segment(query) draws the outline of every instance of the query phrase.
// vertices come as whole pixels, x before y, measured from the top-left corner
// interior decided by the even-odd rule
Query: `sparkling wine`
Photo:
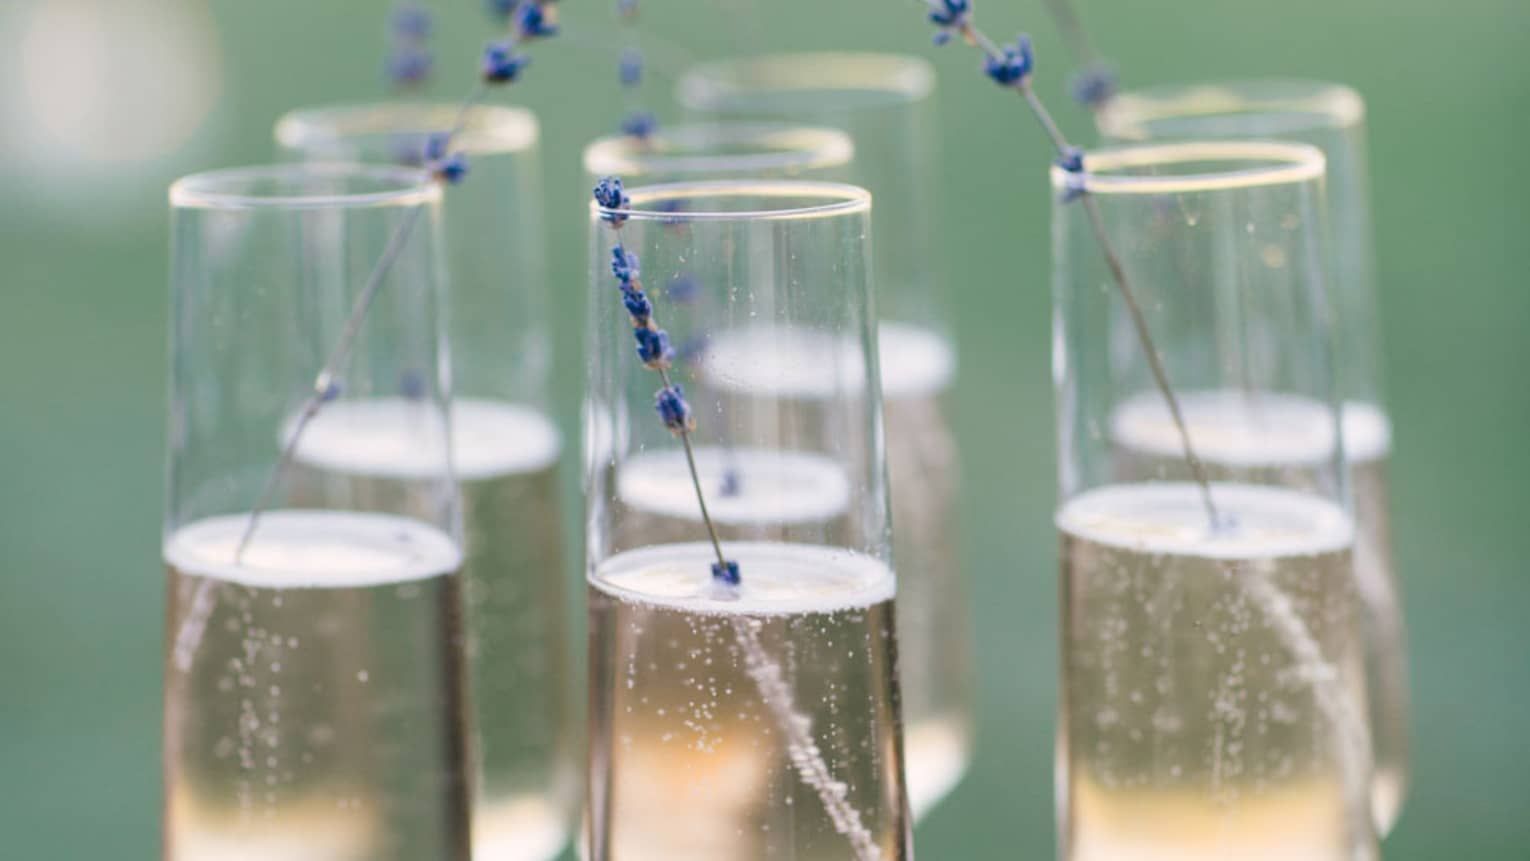
[[[468,859],[469,788],[464,756],[465,704],[457,649],[460,553],[451,537],[418,521],[389,515],[315,510],[266,511],[240,565],[232,562],[248,513],[191,522],[168,537],[164,551],[170,579],[168,620],[172,634],[193,614],[206,620],[188,667],[167,658],[165,673],[166,748],[165,858],[191,860],[260,858],[287,861]]]
[[[895,671],[892,571],[873,558],[840,548],[768,542],[732,542],[726,548],[745,574],[736,594],[719,594],[710,579],[711,546],[697,543],[659,545],[615,555],[591,575],[591,772],[606,779],[590,787],[590,810],[599,844],[589,847],[592,861],[799,859],[903,859],[907,843]]]
[[[1409,688],[1401,603],[1391,552],[1386,473],[1391,441],[1390,422],[1378,406],[1350,401],[1344,405],[1341,427],[1346,458],[1349,463],[1357,531],[1354,559],[1366,645],[1365,653],[1368,699],[1375,763],[1372,804],[1378,825],[1385,833],[1399,813],[1409,758]],[[1325,406],[1302,397],[1272,393],[1247,394],[1228,390],[1184,391],[1180,400],[1198,454],[1214,476],[1252,476],[1292,486],[1308,486],[1332,451],[1334,434],[1331,414]],[[1186,477],[1178,435],[1158,393],[1147,393],[1125,400],[1112,417],[1111,436],[1128,455],[1122,462],[1122,477],[1129,480]]]
[[[1354,528],[1344,510],[1318,497],[1281,488],[1219,483],[1211,488],[1225,526],[1212,533],[1196,485],[1184,483],[1109,485],[1070,498],[1056,515],[1061,537],[1063,608],[1063,703],[1059,744],[1064,858],[1074,861],[1116,859],[1347,861],[1376,857],[1368,800],[1370,761],[1359,644],[1351,634],[1359,596],[1350,570]]]
[[[905,324],[883,322],[879,328],[888,468],[894,527],[894,561],[900,575],[898,617],[908,788],[912,813],[918,819],[948,794],[965,774],[971,757],[973,685],[969,609],[960,571],[958,510],[959,466],[948,402],[957,364],[952,346],[933,332]]]
[[[494,861],[543,861],[556,855],[567,842],[577,786],[564,589],[565,577],[555,472],[562,442],[555,426],[540,412],[510,403],[461,398],[451,409],[452,454],[463,505],[466,636],[476,784],[473,825],[475,855]],[[411,511],[424,516],[443,503],[413,479],[439,472],[440,430],[417,405],[402,399],[374,399],[332,403],[311,422],[299,445],[294,472],[295,499],[310,495],[360,508]]]
[[[894,558],[899,574],[898,627],[908,789],[913,815],[922,816],[958,783],[970,762],[972,692],[969,614],[960,569],[957,526],[958,464],[946,400],[956,372],[956,353],[944,338],[923,326],[883,321],[878,328],[880,374],[884,398],[884,422],[894,530]],[[758,397],[809,414],[848,383],[843,377],[857,373],[857,346],[823,332],[755,324],[713,338],[701,364],[705,382],[734,395],[725,409],[749,411]],[[832,541],[845,526],[823,506],[844,496],[825,477],[823,490],[811,493],[804,482],[802,497],[821,501],[796,510],[833,525],[828,534]],[[797,541],[799,531],[789,527],[775,534],[746,533],[738,536]],[[728,504],[713,488],[721,484],[707,483],[710,507]],[[694,525],[672,533],[679,540],[695,536]],[[813,426],[814,420],[795,417],[801,425]],[[783,424],[791,425],[794,416],[783,416]],[[718,519],[731,524],[726,512]]]

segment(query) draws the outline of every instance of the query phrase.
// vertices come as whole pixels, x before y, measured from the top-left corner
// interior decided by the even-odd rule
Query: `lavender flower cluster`
[[[636,44],[630,44],[619,53],[617,64],[618,80],[626,93],[629,106],[620,124],[620,130],[623,134],[642,140],[651,136],[658,130],[658,121],[654,114],[637,106],[637,91],[643,82],[645,64],[643,56]],[[638,9],[637,0],[617,0],[617,11],[620,22],[629,33],[634,33]]]
[[[459,183],[468,173],[468,161],[462,152],[448,152],[451,140],[461,130],[460,126],[467,113],[482,96],[485,88],[513,83],[518,80],[531,61],[529,56],[517,50],[522,43],[557,35],[556,12],[552,0],[489,0],[489,11],[493,16],[506,22],[509,29],[509,36],[486,45],[479,63],[480,84],[462,105],[457,128],[427,136],[422,160],[440,181],[450,184]],[[409,29],[413,32],[428,32],[428,14],[421,9],[416,17],[423,16],[423,24],[410,17]],[[395,27],[400,19],[396,16]]]
[[[655,323],[653,303],[642,287],[639,257],[625,250],[619,238],[612,249],[611,270],[618,282],[623,303],[632,325],[637,355],[646,368],[666,375],[675,355],[668,333]],[[674,433],[681,434],[694,429],[694,422],[689,405],[679,384],[670,383],[665,375],[665,384],[656,394],[655,406],[663,424]],[[627,219],[622,210],[631,204],[619,177],[605,177],[594,187],[593,194],[598,204],[607,211],[602,215],[605,221],[618,231]]]
[[[390,19],[390,32],[392,44],[385,66],[386,74],[395,87],[401,90],[419,87],[427,81],[433,66],[433,59],[427,44],[432,28],[432,20],[429,11],[413,0],[408,0],[396,8]]]
[[[620,231],[629,218],[631,200],[618,177],[603,177],[593,188],[593,197],[602,211],[600,217],[617,236],[611,251],[610,269],[618,284],[622,302],[631,323],[637,356],[644,366],[658,374],[663,384],[655,393],[654,407],[661,423],[683,443],[703,518],[717,556],[711,568],[714,583],[733,588],[740,584],[740,569],[736,561],[726,559],[707,511],[692,453],[689,435],[695,428],[695,420],[682,386],[671,379],[670,372],[675,356],[669,334],[656,323],[653,301],[644,289],[641,278],[641,264],[637,255],[627,251],[620,238]]]
[[[946,44],[954,34],[983,52],[982,72],[1001,87],[1021,93],[1059,153],[1055,163],[1069,175],[1068,182],[1058,196],[1064,202],[1070,202],[1083,196],[1088,189],[1082,150],[1067,142],[1044,105],[1031,87],[1031,79],[1035,69],[1035,55],[1030,37],[1022,32],[1012,45],[997,45],[973,24],[971,0],[928,0],[930,7],[928,19],[937,29],[935,44]],[[1098,95],[1094,87],[1090,95]]]

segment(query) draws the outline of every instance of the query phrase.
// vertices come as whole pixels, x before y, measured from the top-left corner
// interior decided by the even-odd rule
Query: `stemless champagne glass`
[[[901,859],[910,857],[898,695],[892,554],[868,265],[870,196],[854,186],[814,182],[751,180],[657,185],[633,189],[623,209],[593,207],[590,336],[589,419],[623,424],[590,435],[620,441],[587,476],[590,653],[589,856],[594,861],[617,859]],[[740,342],[770,348],[740,363],[729,347]],[[713,570],[725,561],[737,563],[736,585]],[[633,337],[664,342],[639,356]],[[683,271],[690,285],[677,296],[673,275]]]
[[[696,65],[681,76],[676,95],[692,116],[726,119],[769,118],[841,128],[851,136],[856,150],[847,177],[875,194],[873,267],[879,319],[880,362],[887,430],[888,458],[900,574],[899,627],[911,805],[920,817],[953,789],[970,762],[974,689],[968,604],[957,553],[958,464],[949,401],[956,374],[956,353],[950,334],[947,288],[935,269],[933,224],[935,147],[931,114],[934,74],[928,63],[917,57],[861,53],[813,53],[764,56]],[[746,340],[731,346],[740,352],[755,346]]]
[[[1392,430],[1383,404],[1379,325],[1365,163],[1364,104],[1358,93],[1338,84],[1283,80],[1256,80],[1151,88],[1119,94],[1098,115],[1099,128],[1106,139],[1125,142],[1181,139],[1268,138],[1310,143],[1323,150],[1327,163],[1327,194],[1338,279],[1333,294],[1339,322],[1339,373],[1344,401],[1342,426],[1351,472],[1358,532],[1355,557],[1364,610],[1369,707],[1376,761],[1373,806],[1379,830],[1385,835],[1396,821],[1407,791],[1410,734],[1408,668],[1403,617],[1390,543],[1386,473]]]
[[[828,128],[753,122],[719,122],[664,127],[643,139],[623,134],[604,136],[591,142],[582,153],[586,189],[605,176],[618,176],[631,185],[651,185],[672,182],[735,179],[782,179],[845,180],[854,148],[845,132]],[[625,421],[611,421],[611,416],[596,414],[586,421],[585,469],[610,467],[612,441],[604,434],[612,428],[624,433]],[[711,301],[709,292],[695,290],[686,265],[678,265],[661,286],[665,300],[683,303]],[[749,481],[741,463],[731,459],[725,472],[727,490],[740,490]],[[677,358],[682,365],[696,360],[706,333],[698,331],[681,349]],[[590,400],[586,408],[599,412],[609,407]]]
[[[164,717],[164,858],[468,859],[468,784],[459,621],[460,521],[447,426],[448,386],[437,187],[422,171],[386,167],[281,165],[192,175],[172,185],[172,276],[168,502],[163,547],[169,577]],[[404,376],[413,380],[407,399],[389,402],[409,433],[401,442],[417,470],[367,486],[307,481],[290,454],[310,442],[363,456],[377,454],[365,405],[396,396]]]
[[[1062,678],[1058,773],[1060,842],[1064,859],[1293,859],[1345,861],[1378,857],[1368,799],[1371,776],[1354,548],[1331,350],[1333,334],[1320,151],[1287,143],[1206,142],[1124,148],[1087,154],[1084,177],[1055,169],[1054,280],[1062,596]]]
[[[468,111],[454,142],[470,158],[472,180],[451,188],[444,203],[454,398],[451,408],[454,458],[463,498],[466,617],[475,758],[474,849],[482,857],[538,861],[552,857],[566,845],[578,790],[567,619],[566,576],[557,476],[563,442],[549,409],[550,350],[535,117],[521,108],[480,106]],[[381,162],[418,160],[430,134],[450,129],[461,109],[457,105],[384,104],[303,109],[284,116],[276,126],[277,141],[288,154],[311,160]],[[419,452],[408,446],[407,377],[399,390],[369,401],[349,401],[297,451],[303,473],[315,482],[351,487],[361,495],[420,470]]]

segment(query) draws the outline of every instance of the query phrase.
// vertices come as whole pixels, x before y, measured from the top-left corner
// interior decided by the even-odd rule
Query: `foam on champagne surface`
[[[408,479],[428,478],[445,473],[445,451],[439,414],[433,404],[399,398],[339,400],[325,406],[307,425],[295,454],[296,460],[317,468],[358,475]],[[464,481],[537,471],[551,466],[558,458],[561,442],[557,427],[541,412],[519,404],[479,399],[458,399],[452,404],[451,438],[456,475]],[[289,422],[283,434],[291,434],[293,423]]]
[[[843,467],[828,457],[810,453],[769,449],[699,446],[694,449],[699,479],[706,490],[708,511],[715,521],[730,524],[789,523],[819,523],[846,513],[850,501],[851,483]],[[617,494],[626,505],[652,513],[700,521],[700,510],[683,449],[670,448],[636,454],[620,464],[616,480]],[[727,471],[733,470],[738,482],[737,493],[725,494],[720,491]]]
[[[1179,394],[1179,402],[1198,456],[1206,463],[1239,467],[1305,465],[1319,462],[1330,456],[1335,438],[1331,410],[1321,402],[1303,396],[1272,392],[1246,393],[1233,389],[1190,390]],[[1160,393],[1146,391],[1125,399],[1110,417],[1110,437],[1125,448],[1159,457],[1182,457],[1181,439]],[[1384,413],[1374,405],[1358,402],[1345,402],[1342,420],[1346,458],[1358,462],[1381,459],[1390,449],[1390,426]]]
[[[883,561],[845,548],[774,542],[729,542],[723,547],[728,557],[739,562],[742,583],[731,595],[723,592],[712,582],[710,566],[716,559],[711,545],[703,542],[651,546],[618,554],[602,562],[589,578],[592,585],[617,599],[687,612],[720,615],[772,615],[834,612],[872,606],[895,597],[894,573]]]
[[[1077,538],[1142,553],[1167,554],[1229,560],[1262,559],[1336,552],[1348,548],[1354,540],[1353,521],[1339,505],[1308,493],[1276,487],[1231,483],[1212,483],[1212,496],[1220,517],[1233,524],[1212,534],[1198,485],[1178,482],[1109,485],[1086,491],[1063,503],[1056,516],[1057,528]]]
[[[1386,414],[1378,405],[1357,401],[1344,401],[1341,421],[1346,457],[1353,462],[1361,462],[1379,460],[1389,455],[1391,448],[1391,424]]]
[[[290,509],[265,512],[240,564],[233,564],[235,551],[249,521],[249,513],[212,517],[190,523],[168,536],[163,551],[166,563],[181,573],[262,588],[335,588],[364,587],[425,579],[457,570],[463,558],[455,542],[444,532],[419,521],[391,515],[343,511]]]
[[[804,326],[757,324],[723,331],[712,336],[702,360],[703,373],[710,384],[726,390],[767,397],[831,398],[853,392],[863,385],[864,374],[859,343],[850,337]],[[909,324],[885,322],[878,325],[879,359],[884,397],[892,398],[934,394],[950,385],[956,370],[956,353],[945,339],[931,330]]]
[[[932,394],[943,390],[951,384],[956,374],[957,362],[955,351],[947,340],[931,330],[910,324],[884,321],[878,325],[879,362],[884,396],[890,398]]]

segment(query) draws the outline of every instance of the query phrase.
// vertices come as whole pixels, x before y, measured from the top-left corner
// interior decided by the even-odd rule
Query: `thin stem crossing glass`
[[[1058,753],[1060,843],[1064,859],[1302,859],[1341,861],[1378,857],[1368,805],[1372,766],[1366,714],[1351,517],[1332,357],[1333,324],[1320,151],[1284,143],[1212,142],[1123,148],[1084,155],[1083,200],[1072,199],[1079,175],[1055,168],[1054,282],[1062,606],[1062,687]],[[1160,384],[1144,361],[1143,349],[1155,349],[1209,480],[1216,517],[1210,520]],[[1143,326],[1125,304],[1095,234],[1106,236],[1134,293]]]
[[[570,633],[567,628],[567,578],[557,474],[565,439],[548,411],[550,362],[537,122],[527,110],[481,105],[462,115],[460,106],[405,103],[311,108],[291,112],[276,124],[276,138],[287,154],[311,161],[413,162],[419,159],[428,138],[463,118],[454,145],[471,159],[471,180],[451,188],[444,201],[454,395],[451,411],[455,464],[463,495],[467,640],[472,694],[475,773],[474,852],[537,861],[554,857],[568,841],[578,790]],[[304,459],[305,468],[363,493],[419,468],[404,445],[410,429],[381,402],[348,404],[357,433],[366,432],[367,447],[331,447]]]
[[[957,445],[950,423],[957,364],[949,313],[950,286],[940,273],[935,201],[938,158],[933,123],[934,69],[922,58],[893,54],[825,52],[769,55],[697,64],[677,84],[677,98],[691,115],[716,120],[772,119],[843,129],[854,142],[855,154],[846,176],[875,195],[873,277],[879,316],[880,363],[887,429],[888,458],[900,570],[900,664],[907,729],[911,801],[916,817],[926,813],[956,787],[971,759],[975,689],[969,607],[959,559],[958,505],[960,476]]]
[[[1363,100],[1353,89],[1332,83],[1272,79],[1155,87],[1118,94],[1097,116],[1101,132],[1109,141],[1144,142],[1189,139],[1266,138],[1308,143],[1322,150],[1326,158],[1329,219],[1338,278],[1333,294],[1338,317],[1339,356],[1338,367],[1344,401],[1343,426],[1359,531],[1355,557],[1365,613],[1368,696],[1377,767],[1373,803],[1379,830],[1385,835],[1395,822],[1407,792],[1410,738],[1408,666],[1403,612],[1390,539],[1386,473],[1392,434],[1382,392],[1380,323],[1369,210]]]
[[[172,273],[168,505],[163,548],[169,576],[164,718],[165,858],[202,859],[223,854],[279,858],[297,846],[331,857],[468,859],[468,744],[458,606],[462,557],[457,488],[450,469],[448,364],[438,211],[441,191],[423,171],[361,166],[282,166],[187,176],[171,187]],[[330,480],[302,465],[317,450],[364,458],[406,453],[418,469],[368,487]],[[391,453],[369,445],[371,421],[362,406],[396,417],[410,432]],[[306,427],[289,468],[278,469],[299,426]]]
[[[589,472],[587,537],[591,714],[588,846],[590,859],[904,859],[910,857],[895,660],[894,583],[872,305],[867,260],[871,198],[859,187],[814,182],[738,181],[659,185],[633,189],[626,207],[591,209],[590,420],[607,422],[589,436],[616,441]],[[733,585],[717,575],[718,556],[738,564]]]

